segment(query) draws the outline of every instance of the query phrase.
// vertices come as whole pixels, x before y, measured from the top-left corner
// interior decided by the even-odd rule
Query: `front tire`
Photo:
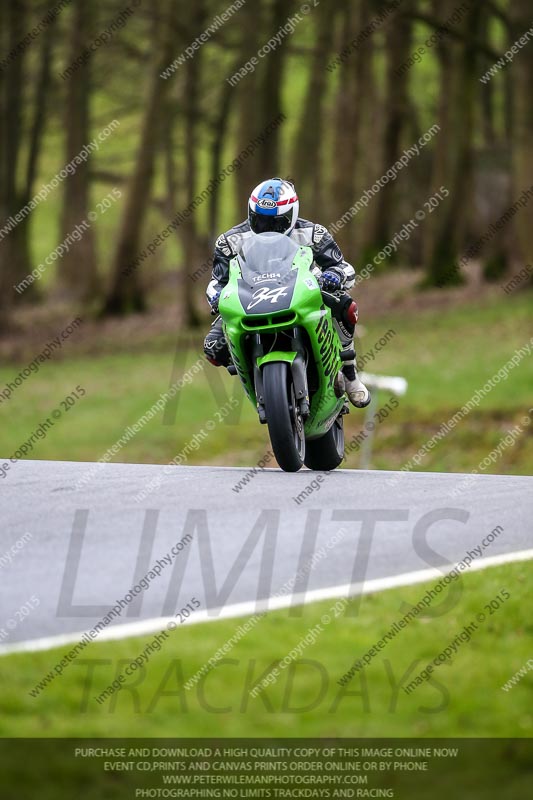
[[[341,415],[335,421],[327,433],[320,437],[306,442],[306,450],[304,462],[307,467],[312,470],[323,471],[329,471],[334,469],[340,465],[344,457],[344,441],[343,418]]]
[[[264,403],[270,438],[275,457],[280,467],[286,472],[296,472],[303,466],[306,447],[303,422],[296,401],[290,366],[284,362],[273,362],[265,364],[262,371]]]

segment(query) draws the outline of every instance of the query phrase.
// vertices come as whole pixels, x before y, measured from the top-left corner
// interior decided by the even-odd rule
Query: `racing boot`
[[[349,362],[345,362],[339,375],[339,383],[343,382],[344,390],[350,401],[356,408],[363,408],[369,405],[371,401],[371,395],[368,389],[359,378],[355,366],[355,359]]]
[[[217,316],[204,340],[204,352],[208,361],[215,366],[222,366],[229,367],[233,364],[228,346],[224,335],[222,318]]]
[[[357,375],[355,353],[353,341],[355,328],[358,318],[358,311],[356,302],[346,293],[338,293],[338,308],[332,308],[334,323],[340,340],[343,360],[343,366],[337,377],[335,388],[337,394],[345,392],[354,407],[363,408],[369,405],[371,401],[370,392]]]

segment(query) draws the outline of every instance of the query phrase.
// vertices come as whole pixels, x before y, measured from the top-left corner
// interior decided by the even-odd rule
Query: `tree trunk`
[[[171,81],[161,79],[160,74],[172,60],[173,41],[169,22],[172,10],[172,0],[152,5],[155,23],[154,44],[155,58],[151,71],[149,88],[134,171],[128,190],[116,249],[112,264],[112,283],[102,311],[107,315],[120,315],[132,312],[141,312],[146,310],[145,294],[139,277],[139,265],[134,263],[143,247],[141,236],[151,194],[155,157],[160,138],[165,95]]]
[[[513,118],[514,125],[513,146],[513,198],[518,199],[524,190],[529,189],[533,184],[533,95],[531,89],[531,83],[533,72],[533,45],[529,44],[524,47],[516,57],[510,67],[515,84]],[[521,264],[533,265],[533,227],[531,223],[531,198],[527,207],[520,208],[514,219],[515,228],[522,260]],[[515,0],[510,4],[513,24],[513,40],[518,39],[531,26],[531,3],[527,0]]]
[[[431,189],[432,194],[444,186],[450,194],[423,223],[426,235],[424,252],[427,269],[425,285],[442,287],[462,283],[464,279],[457,265],[457,261],[463,242],[468,212],[472,205],[472,145],[474,109],[479,90],[479,51],[462,43],[458,44],[448,39],[437,46],[440,63],[440,98],[439,119],[440,131],[437,138]],[[475,0],[470,7],[463,24],[463,31],[474,37],[479,29],[483,12],[482,0]],[[438,7],[444,19],[452,14],[455,0],[449,0]]]
[[[322,219],[324,215],[325,194],[323,190],[323,162],[325,123],[328,118],[325,108],[328,84],[327,64],[331,56],[336,9],[323,2],[315,13],[316,42],[311,59],[309,79],[299,127],[294,141],[291,173],[295,181],[298,193],[305,201],[305,215],[312,219]]]
[[[212,180],[216,179],[224,167],[222,160],[223,149],[230,119],[230,113],[233,101],[236,95],[236,91],[229,83],[225,82],[221,92],[218,108],[213,125],[213,140],[211,148],[210,171]],[[210,238],[213,242],[218,234],[218,227],[220,192],[220,184],[216,184],[209,200],[209,232]],[[239,65],[234,66],[238,69]]]
[[[482,127],[484,143],[487,148],[493,148],[497,140],[494,117],[494,85],[491,80],[488,84],[482,84],[480,88],[481,116]],[[489,39],[490,19],[489,15],[484,15],[480,28],[480,36],[484,42]],[[480,59],[480,71],[485,72],[492,64],[488,56],[482,56]]]
[[[386,30],[386,51],[387,55],[384,139],[381,174],[385,174],[389,168],[394,165],[401,153],[402,134],[409,110],[408,98],[409,70],[397,75],[398,66],[404,63],[411,51],[412,35],[412,21],[410,16],[414,6],[414,0],[405,0],[395,18],[388,23]],[[378,251],[391,240],[393,212],[396,192],[396,180],[382,187],[377,197],[371,246]]]
[[[75,243],[62,258],[59,264],[60,284],[69,296],[84,303],[96,298],[98,287],[94,229],[90,227],[83,232],[80,240]],[[65,116],[66,143],[65,164],[70,163],[90,139],[89,107],[91,87],[90,73],[91,69],[91,58],[77,69],[75,77],[67,78]],[[90,210],[90,166],[91,156],[76,167],[74,174],[68,176],[64,183],[63,206],[61,221],[62,240],[84,220]],[[72,16],[68,57],[71,64],[83,50],[92,28],[91,24],[93,5],[81,0],[75,0]]]
[[[185,185],[187,206],[196,197],[198,186],[198,164],[199,142],[198,123],[200,116],[201,94],[201,69],[203,52],[200,48],[193,58],[188,60],[186,67],[186,75],[183,89],[184,93],[185,135]],[[195,269],[199,261],[200,249],[198,238],[198,225],[196,212],[192,212],[180,228],[184,254],[181,287],[183,294],[183,323],[185,327],[199,327],[201,319],[195,307],[195,287],[189,276]],[[193,26],[196,35],[204,28],[207,17],[205,0],[198,0],[191,10]]]
[[[24,191],[24,202],[28,203],[32,199],[47,118],[48,112],[48,102],[52,82],[51,77],[52,55],[56,26],[55,19],[47,27],[42,35],[42,44],[38,76],[33,102],[34,107],[33,118],[29,134],[29,142]]]
[[[265,130],[273,120],[277,119],[282,113],[283,108],[282,99],[282,93],[287,54],[287,37],[277,48],[274,53],[270,53],[264,60],[259,100],[260,116],[260,131]],[[257,159],[264,179],[276,176],[281,172],[280,143],[281,126],[275,126],[268,134],[257,152]],[[275,35],[291,15],[294,0],[273,0],[269,29],[267,39]]]
[[[233,90],[238,92],[238,114],[236,130],[237,153],[243,151],[258,134],[258,114],[254,112],[257,106],[259,91],[259,67],[242,79]],[[245,6],[239,11],[242,34],[240,53],[239,66],[246,64],[257,52],[263,42],[261,8],[257,3],[247,2]],[[263,179],[268,176],[262,174],[257,162],[256,153],[253,157],[245,159],[240,167],[235,173],[236,206],[239,222],[247,216],[247,200],[253,188]],[[227,227],[236,222],[223,218],[223,227]]]
[[[0,116],[2,120],[0,127],[0,327],[7,326],[9,312],[19,296],[13,287],[31,271],[28,238],[28,216],[9,230],[2,230],[10,218],[20,211],[24,203],[24,192],[19,189],[17,182],[22,136],[21,119],[25,86],[24,75],[25,51],[21,51],[0,73]],[[8,53],[26,36],[28,25],[25,0],[13,0],[8,4],[0,3],[0,42],[3,53]]]
[[[332,161],[333,173],[331,214],[335,221],[343,216],[356,201],[356,173],[358,165],[364,165],[366,158],[362,147],[363,127],[362,122],[369,101],[368,88],[372,70],[373,41],[371,35],[361,43],[355,51],[351,53],[336,70],[340,73],[334,120],[335,127],[334,150]],[[367,26],[371,17],[371,9],[369,0],[361,0],[357,8],[348,0],[343,7],[345,36],[342,49],[350,46],[350,42]],[[355,246],[354,222],[343,227],[336,237],[347,258]]]

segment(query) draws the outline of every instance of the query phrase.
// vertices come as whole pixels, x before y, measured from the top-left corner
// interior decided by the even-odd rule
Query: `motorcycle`
[[[260,423],[267,424],[273,451],[280,467],[287,472],[297,472],[304,464],[311,470],[331,470],[339,466],[344,456],[343,416],[350,411],[343,392],[336,379],[342,366],[340,341],[333,324],[331,309],[325,302],[317,279],[311,270],[313,255],[311,248],[298,245],[287,236],[277,233],[263,233],[250,238],[230,264],[229,280],[220,297],[219,310],[233,363],[228,370],[239,377],[246,394],[257,410]]]

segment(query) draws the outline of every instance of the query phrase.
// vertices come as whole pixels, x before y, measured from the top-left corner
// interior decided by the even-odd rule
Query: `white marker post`
[[[400,376],[380,376],[362,372],[360,375],[361,381],[372,391],[372,402],[366,407],[365,421],[365,425],[371,421],[377,402],[378,392],[381,390],[388,391],[399,397],[405,395],[408,387],[407,380]],[[368,434],[363,441],[361,446],[360,469],[370,469],[371,462],[375,427],[368,429]]]

